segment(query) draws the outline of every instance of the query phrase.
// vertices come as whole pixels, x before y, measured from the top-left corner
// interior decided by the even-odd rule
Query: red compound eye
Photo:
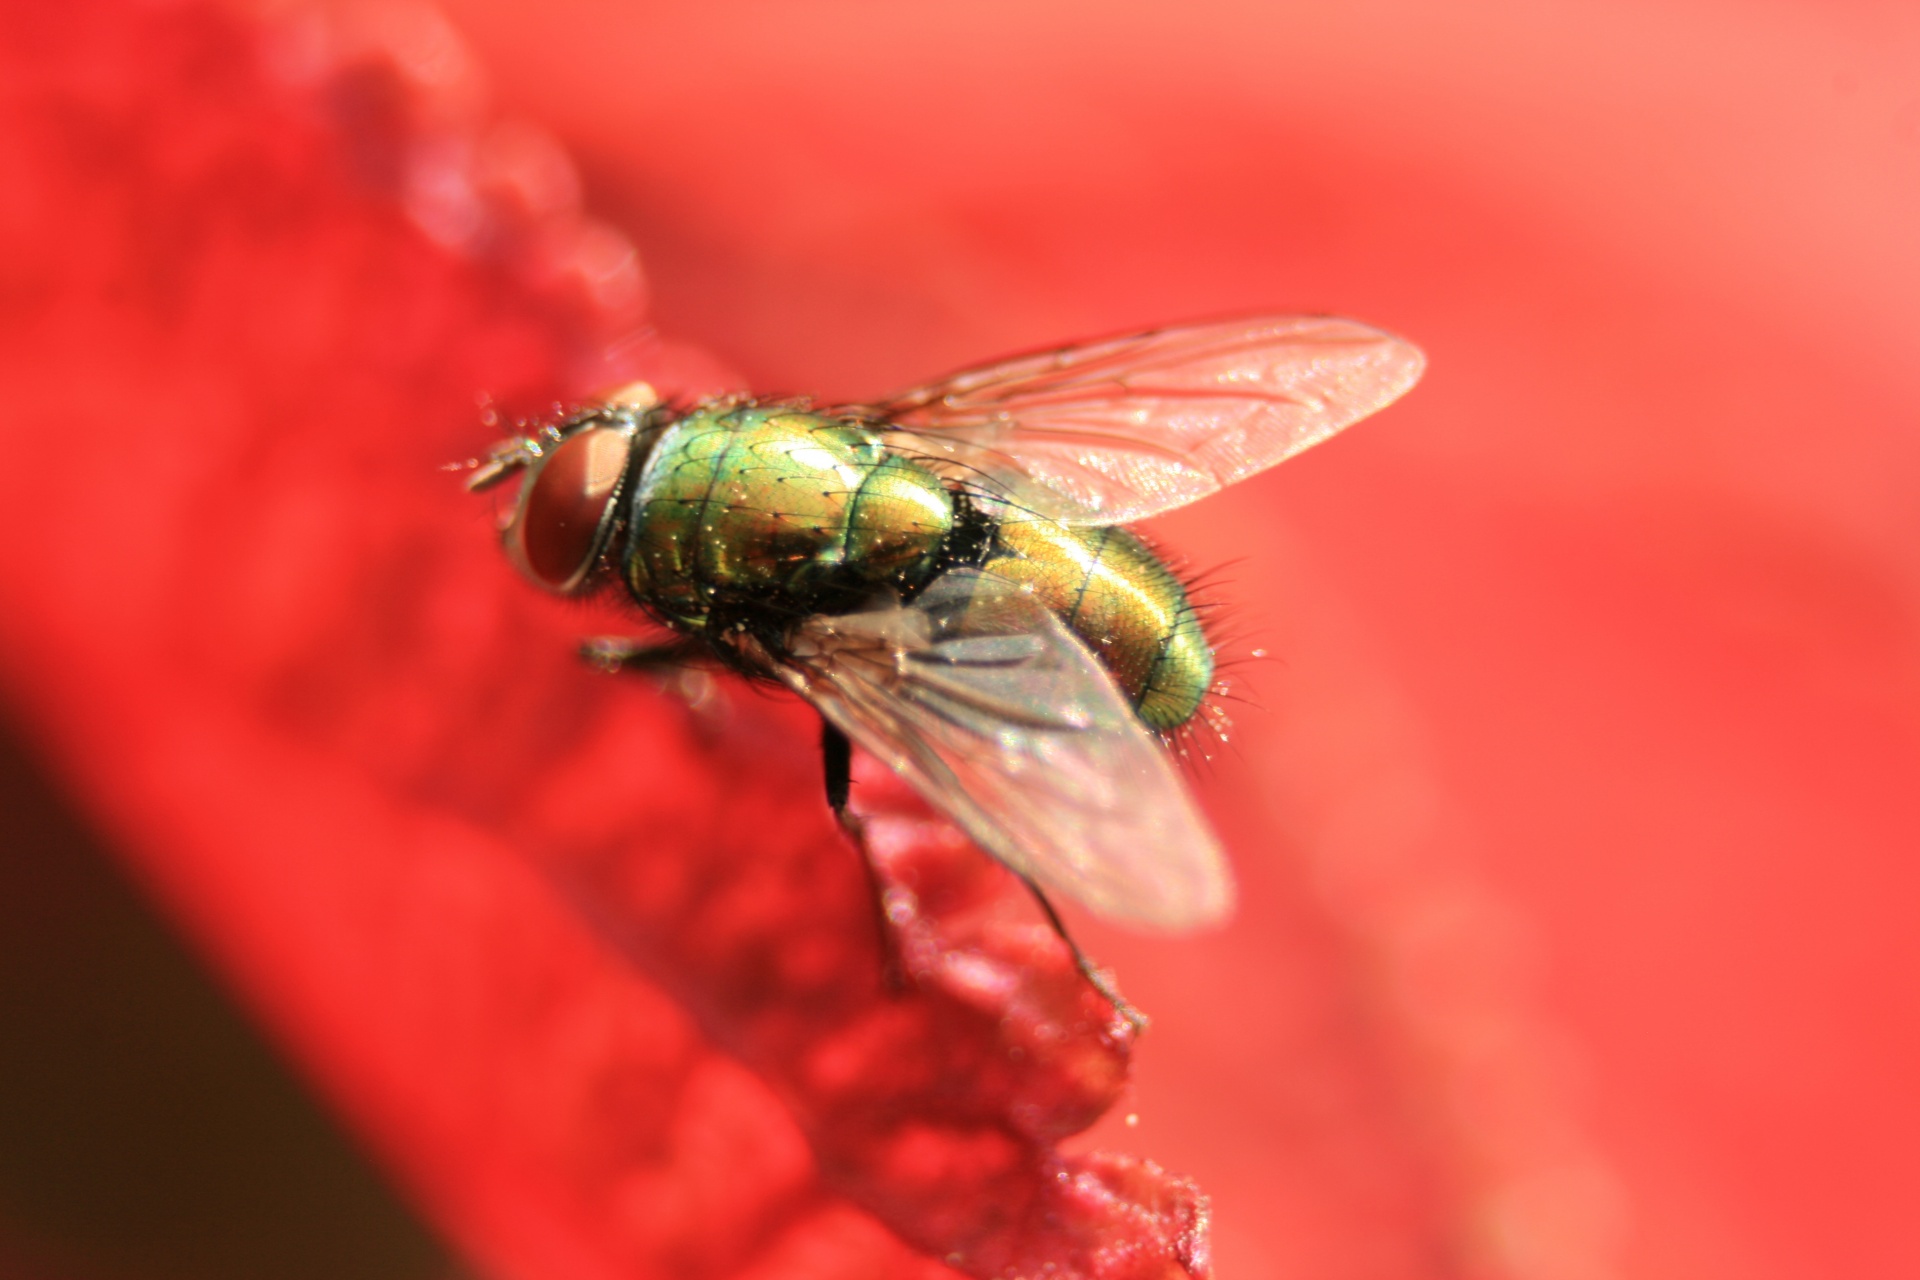
[[[565,594],[580,588],[601,552],[614,521],[614,495],[630,458],[633,430],[626,424],[605,424],[575,430],[543,456],[524,481],[518,508],[506,534],[509,552],[520,569],[539,586]]]

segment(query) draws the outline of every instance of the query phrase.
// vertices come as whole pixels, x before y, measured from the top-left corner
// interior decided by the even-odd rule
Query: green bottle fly
[[[939,571],[970,566],[1026,587],[1102,660],[1145,724],[1160,733],[1177,729],[1195,715],[1213,681],[1213,655],[1181,583],[1138,537],[1119,527],[1072,527],[949,482],[888,446],[885,426],[796,408],[746,404],[702,407],[664,428],[654,440],[631,491],[622,570],[633,599],[675,627],[697,633],[711,629],[776,630],[785,621],[854,608],[883,589],[910,599]]]
[[[1165,930],[1219,921],[1232,907],[1233,883],[1222,852],[1164,748],[1162,736],[1200,718],[1218,729],[1214,654],[1180,578],[1126,525],[1193,502],[1281,461],[1397,398],[1419,378],[1424,358],[1410,343],[1349,320],[1274,315],[1135,333],[978,366],[869,405],[834,408],[727,397],[670,407],[640,383],[556,424],[501,443],[472,475],[475,489],[524,472],[518,502],[502,529],[509,557],[539,587],[574,596],[617,580],[640,609],[676,634],[667,641],[595,640],[588,651],[604,667],[637,668],[705,661],[786,685],[820,711],[827,801],[858,845],[864,828],[849,810],[852,747],[868,751],[1033,888],[1058,891],[1107,916]],[[1132,1016],[1098,971],[1079,956],[1082,973]]]

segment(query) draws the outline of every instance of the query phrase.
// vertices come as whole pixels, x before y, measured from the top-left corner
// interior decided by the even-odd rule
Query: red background
[[[580,165],[590,210],[631,235],[661,330],[705,347],[759,389],[861,397],[1000,351],[1158,321],[1256,309],[1340,312],[1405,333],[1429,352],[1429,378],[1402,406],[1284,469],[1160,523],[1155,532],[1217,583],[1261,702],[1198,787],[1237,856],[1247,908],[1220,936],[1152,941],[1081,927],[1157,1023],[1136,1057],[1136,1092],[1094,1136],[1191,1175],[1213,1195],[1222,1276],[1494,1274],[1552,1277],[1907,1276],[1920,1260],[1904,1217],[1920,1187],[1912,906],[1919,844],[1920,365],[1920,110],[1914,26],[1889,8],[1706,5],[808,4],[513,6],[449,3],[502,108],[548,128]],[[1473,1240],[1470,1264],[1419,1262],[1419,1240]]]
[[[1166,537],[1200,565],[1229,562],[1231,616],[1280,657],[1255,673],[1269,714],[1245,714],[1245,763],[1226,763],[1206,793],[1216,808],[1293,833],[1333,785],[1378,785],[1357,850],[1241,849],[1249,916],[1222,939],[1098,948],[1161,1021],[1140,1062],[1141,1143],[1216,1195],[1227,1274],[1286,1274],[1250,1237],[1283,1186],[1261,1180],[1263,1157],[1299,1139],[1281,1104],[1269,1128],[1241,1100],[1289,1072],[1289,1038],[1253,1029],[1221,999],[1258,993],[1257,1029],[1296,1027],[1295,931],[1331,930],[1323,981],[1372,986],[1401,950],[1486,949],[1483,999],[1515,1037],[1478,1052],[1536,1054],[1626,1203],[1619,1266],[1632,1275],[1901,1274],[1917,1264],[1910,1231],[1920,1130],[1912,923],[1920,801],[1915,589],[1920,588],[1920,104],[1913,28],[1889,6],[724,4],[623,19],[603,5],[517,22],[510,5],[453,8],[507,99],[561,132],[594,182],[603,209],[632,228],[674,331],[704,340],[762,386],[860,395],[984,353],[1171,317],[1276,307],[1352,314],[1413,336],[1431,358],[1428,381],[1406,403],[1315,455],[1164,525]],[[1369,845],[1411,839],[1443,883],[1387,892],[1461,894],[1492,920],[1441,941],[1301,882]],[[1314,922],[1265,923],[1269,899],[1310,900]],[[1409,1018],[1432,1012],[1418,990],[1388,997]]]

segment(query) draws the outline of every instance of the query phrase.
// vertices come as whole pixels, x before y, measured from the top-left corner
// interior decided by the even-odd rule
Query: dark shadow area
[[[0,722],[0,1279],[31,1275],[47,1280],[339,1280],[403,1280],[454,1275],[458,1268],[383,1184],[362,1155],[317,1107],[192,956],[153,913],[13,733]]]

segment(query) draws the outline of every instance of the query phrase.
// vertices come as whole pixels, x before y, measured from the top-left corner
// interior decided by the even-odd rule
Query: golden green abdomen
[[[669,426],[654,445],[632,498],[627,579],[637,596],[680,625],[697,629],[730,600],[810,612],[825,606],[831,593],[885,585],[917,587],[930,572],[953,523],[953,500],[936,476],[887,453],[876,430],[792,408],[745,406],[704,408]]]
[[[1037,596],[1102,659],[1145,723],[1160,732],[1177,728],[1195,715],[1213,682],[1214,656],[1181,582],[1140,539],[1121,527],[1069,527],[1043,519],[1003,523],[984,569],[1008,580],[1030,584]]]

